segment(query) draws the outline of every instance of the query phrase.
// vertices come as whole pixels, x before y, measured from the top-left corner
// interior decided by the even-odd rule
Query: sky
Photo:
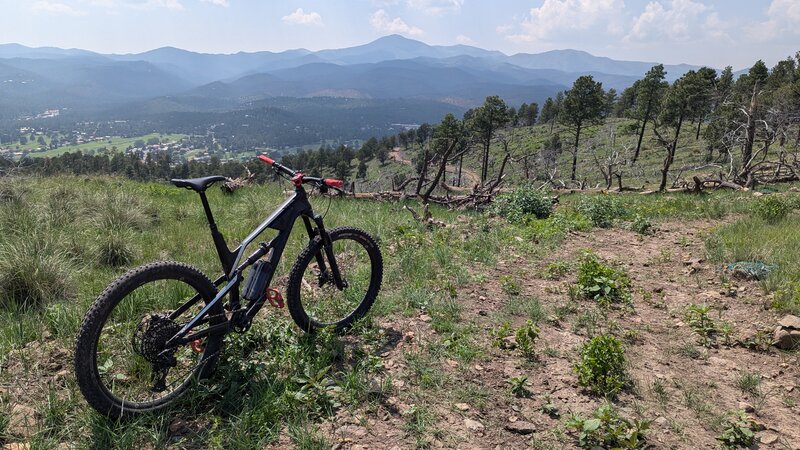
[[[531,53],[570,48],[616,59],[703,65],[721,68],[731,64],[736,70],[750,66],[759,58],[771,65],[800,51],[800,0],[390,0],[0,0],[0,43],[17,43],[34,47],[80,48],[103,53],[135,53],[166,46],[171,46],[199,52],[218,53],[304,48],[315,50],[361,45],[388,34],[399,34],[431,44],[440,45],[466,44],[507,53]]]

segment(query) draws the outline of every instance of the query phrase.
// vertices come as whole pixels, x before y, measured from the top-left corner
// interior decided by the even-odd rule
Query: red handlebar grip
[[[334,188],[343,189],[344,187],[344,182],[343,180],[331,179],[324,179],[324,183],[329,186]]]
[[[264,162],[270,165],[272,165],[276,162],[274,160],[262,154],[257,157]]]

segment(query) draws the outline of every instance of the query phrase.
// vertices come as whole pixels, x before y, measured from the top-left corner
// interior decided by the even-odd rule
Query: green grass
[[[401,417],[408,437],[425,446],[447,433],[440,424],[439,403],[458,399],[476,408],[493,406],[498,392],[469,380],[467,372],[476,361],[485,366],[496,351],[488,348],[488,326],[464,301],[464,289],[492,282],[505,302],[496,320],[514,322],[513,332],[529,320],[544,329],[553,318],[571,322],[588,337],[602,331],[600,314],[587,312],[581,303],[528,295],[526,284],[537,272],[511,272],[508,279],[488,270],[512,253],[540,259],[570,236],[568,230],[589,230],[589,220],[576,211],[579,195],[563,195],[552,217],[516,224],[475,211],[450,211],[432,206],[433,216],[450,226],[430,228],[414,222],[402,203],[311,198],[328,226],[351,225],[361,227],[379,238],[385,262],[383,288],[370,316],[356,327],[353,337],[318,336],[315,340],[303,335],[283,312],[264,311],[248,335],[232,335],[214,383],[202,385],[166,412],[119,423],[102,418],[87,407],[72,379],[31,389],[31,401],[42,420],[31,441],[34,447],[52,448],[61,443],[74,443],[74,435],[86,436],[85,446],[99,448],[183,447],[250,448],[274,445],[282,432],[300,448],[331,448],[318,424],[341,410],[377,410],[387,397],[396,396],[409,406]],[[12,377],[39,379],[38,374],[20,369],[19,360],[33,367],[40,354],[24,346],[34,341],[47,345],[72,342],[87,308],[106,285],[129,268],[155,260],[172,259],[192,264],[213,277],[221,271],[197,194],[162,183],[141,183],[110,177],[6,178],[0,182],[0,381],[10,383]],[[676,220],[736,218],[735,222],[717,229],[709,239],[709,253],[718,261],[756,256],[780,267],[764,285],[779,292],[790,288],[799,275],[795,257],[800,246],[800,228],[794,211],[782,223],[770,224],[750,217],[751,193],[720,192],[698,196],[690,195],[618,196],[620,211],[612,226],[619,227],[636,214],[667,224]],[[215,188],[207,192],[218,225],[233,247],[286,198],[279,185],[250,186],[229,197]],[[407,331],[384,325],[397,319],[415,321],[424,314],[432,333],[401,350],[406,386],[395,387],[374,350],[403,338],[390,335]],[[278,289],[307,239],[301,226],[294,230],[275,279]],[[541,265],[548,277],[568,282],[576,265],[562,260],[551,266]],[[536,354],[574,358],[566,349],[548,351],[546,339],[535,342]],[[168,429],[175,418],[187,421],[192,431],[176,439]],[[705,413],[695,391],[685,394],[687,406]],[[369,386],[378,378],[381,392],[374,393]],[[0,396],[0,411],[8,407],[8,399]],[[18,364],[10,368],[5,363],[12,359]],[[0,413],[0,440],[4,426]],[[456,360],[457,368],[443,363]]]
[[[84,153],[94,150],[105,148],[110,152],[112,147],[116,147],[119,151],[123,151],[128,147],[138,140],[142,140],[146,142],[152,138],[158,138],[165,142],[175,142],[187,136],[180,134],[163,134],[153,133],[147,135],[138,137],[126,138],[115,136],[107,140],[96,141],[77,145],[68,145],[55,149],[51,149],[43,151],[34,151],[39,145],[34,141],[33,145],[29,143],[24,146],[20,146],[20,150],[30,150],[29,157],[52,157],[61,155],[68,152],[73,153],[80,151]],[[49,145],[50,139],[45,136],[45,142]],[[17,151],[13,146],[12,150]]]
[[[706,249],[709,257],[718,264],[725,265],[739,261],[761,261],[775,267],[766,279],[761,281],[763,288],[768,292],[774,292],[774,306],[779,310],[796,314],[800,313],[800,265],[796,264],[800,250],[800,217],[796,209],[785,218],[776,222],[766,221],[759,217],[749,215],[722,227],[706,240]],[[796,205],[800,196],[793,194],[789,198]]]

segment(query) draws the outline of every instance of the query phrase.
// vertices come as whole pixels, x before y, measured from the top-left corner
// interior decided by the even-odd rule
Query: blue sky
[[[26,45],[85,49],[108,53],[139,52],[168,45],[195,51],[222,53],[266,50],[277,51],[301,47],[315,50],[363,44],[384,35],[397,33],[432,44],[448,45],[462,43],[512,54],[519,52],[535,53],[555,49],[572,48],[618,59],[742,67],[762,58],[770,65],[800,50],[800,0],[353,0],[349,1],[315,0],[293,1],[249,0],[0,0],[0,43],[16,42]]]

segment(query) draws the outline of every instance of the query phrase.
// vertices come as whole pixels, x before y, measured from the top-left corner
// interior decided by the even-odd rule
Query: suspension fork
[[[338,290],[342,290],[347,287],[347,282],[342,277],[332,247],[332,242],[329,235],[325,229],[321,215],[316,214],[312,217],[317,228],[314,230],[308,217],[303,216],[304,223],[311,239],[319,233],[323,246],[324,252],[329,264],[333,281]],[[320,269],[320,276],[324,275],[327,269],[323,252],[317,252],[315,258]]]

